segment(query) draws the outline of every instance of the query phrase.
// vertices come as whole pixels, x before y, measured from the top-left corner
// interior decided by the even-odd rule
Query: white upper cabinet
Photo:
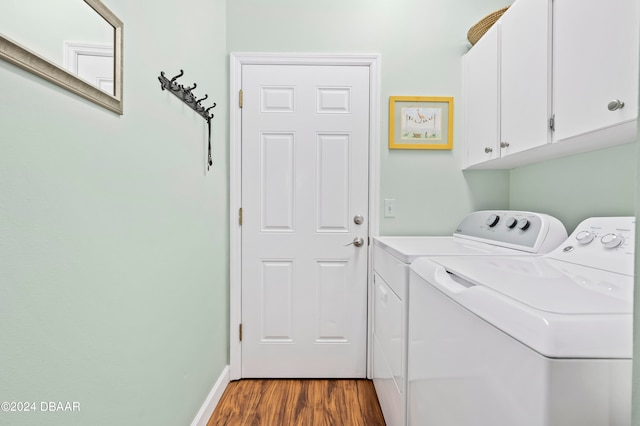
[[[463,58],[464,91],[465,95],[465,130],[467,143],[465,149],[465,163],[469,166],[500,157],[499,141],[500,135],[499,122],[499,60],[498,55],[499,25],[494,25]]]
[[[495,54],[481,44],[488,32],[464,57],[465,135],[465,168],[510,168],[585,151],[635,141],[637,132],[640,31],[640,0],[610,0],[605,3],[592,0],[517,0],[495,25],[498,64],[494,72],[485,65],[482,76],[474,75],[479,67],[476,63],[495,63]],[[479,90],[492,91],[487,74],[493,72],[498,83],[496,92],[498,111],[495,118],[490,118],[486,109],[492,110],[493,94],[483,93],[489,107],[478,100]],[[497,146],[491,146],[477,133],[490,128],[497,126]],[[477,124],[483,120],[494,120],[488,123]]]
[[[551,54],[549,49],[551,38],[551,0],[521,0],[514,3],[502,17],[501,22],[501,144],[501,156],[503,157],[527,150],[550,142],[550,132],[548,124],[551,106]]]
[[[497,164],[502,165],[514,158],[513,154],[523,152],[550,142],[549,128],[551,89],[550,81],[551,69],[551,52],[549,48],[551,33],[551,0],[519,0],[513,4],[501,18],[476,44],[464,57],[465,135],[465,168],[493,167]]]
[[[610,140],[610,132],[619,133],[620,140],[614,142],[622,143],[634,140],[638,108],[638,69],[640,2],[636,0],[609,0],[605,2],[593,0],[554,0],[554,53],[553,58],[555,131],[552,139],[559,142],[579,138],[589,144],[588,139],[601,138]],[[616,130],[612,126],[624,125]]]

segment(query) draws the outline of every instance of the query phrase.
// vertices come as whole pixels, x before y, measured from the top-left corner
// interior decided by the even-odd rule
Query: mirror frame
[[[123,114],[123,23],[99,0],[83,0],[114,28],[114,95],[105,92],[78,77],[74,74],[33,52],[10,39],[0,34],[0,58],[91,101],[121,115]]]

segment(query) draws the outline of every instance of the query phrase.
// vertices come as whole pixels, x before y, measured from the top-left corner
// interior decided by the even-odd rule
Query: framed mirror
[[[99,0],[68,0],[52,2],[48,0],[2,0],[11,4],[3,5],[3,12],[0,17],[0,58],[5,60],[112,111],[123,115],[123,23]]]

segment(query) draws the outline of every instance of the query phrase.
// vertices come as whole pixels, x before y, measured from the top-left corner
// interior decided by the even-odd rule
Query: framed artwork
[[[389,149],[430,149],[451,150],[453,143],[453,97],[425,97],[403,96],[391,96],[389,106]]]

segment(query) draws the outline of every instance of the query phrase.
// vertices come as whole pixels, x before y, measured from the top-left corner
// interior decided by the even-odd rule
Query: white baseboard
[[[223,370],[204,402],[190,426],[206,426],[206,425],[214,411],[223,393],[230,381],[229,370],[228,364]]]

